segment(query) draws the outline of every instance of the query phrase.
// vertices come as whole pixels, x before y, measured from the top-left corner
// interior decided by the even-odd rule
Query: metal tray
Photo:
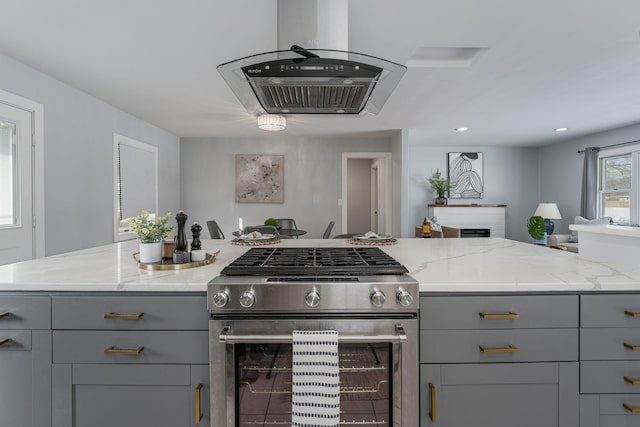
[[[179,270],[193,268],[208,265],[214,262],[216,258],[220,251],[218,251],[212,254],[206,253],[205,260],[180,264],[174,264],[172,259],[163,259],[161,262],[145,264],[147,263],[141,263],[138,258],[139,252],[134,253],[133,258],[137,261],[139,269],[150,270]]]

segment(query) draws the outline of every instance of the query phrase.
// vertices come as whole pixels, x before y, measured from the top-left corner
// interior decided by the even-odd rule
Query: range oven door
[[[412,318],[382,319],[378,318],[310,319],[269,320],[265,319],[226,319],[210,320],[211,425],[217,427],[286,426],[291,424],[291,343],[293,330],[334,330],[339,332],[340,397],[341,425],[388,427],[418,427],[418,345],[417,320]]]

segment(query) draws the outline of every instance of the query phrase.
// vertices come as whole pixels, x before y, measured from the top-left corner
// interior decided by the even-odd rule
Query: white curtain
[[[598,189],[598,157],[599,147],[589,147],[584,150],[584,162],[582,182],[581,205],[580,215],[585,218],[590,219],[594,219],[598,217],[597,207]]]

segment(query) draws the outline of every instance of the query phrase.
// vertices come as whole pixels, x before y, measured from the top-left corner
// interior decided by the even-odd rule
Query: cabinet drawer
[[[586,328],[593,327],[640,327],[640,295],[583,295],[581,298],[581,326]]]
[[[640,394],[619,394],[597,395],[590,395],[582,394],[580,397],[580,427],[627,427],[640,425],[640,414],[631,412],[622,405],[626,405],[631,408],[636,407],[640,407]]]
[[[621,395],[601,395],[599,408],[600,410],[600,415],[628,415],[630,416],[628,425],[632,425],[631,420],[633,419],[633,425],[638,425],[634,423],[640,423],[640,414],[633,414],[623,405],[627,405],[632,408],[638,408],[640,411],[640,395],[632,395],[625,394]]]
[[[51,307],[49,297],[27,296],[0,296],[0,330],[7,329],[50,329],[51,321]]]
[[[53,331],[53,363],[183,363],[208,364],[208,331]],[[130,352],[135,354],[105,354],[105,350],[110,348],[115,352]],[[134,352],[142,347],[138,354]]]
[[[30,351],[32,343],[31,334],[31,330],[0,330],[0,352],[7,351]]]
[[[581,360],[640,360],[640,328],[587,328],[580,331],[580,348]],[[634,350],[628,347],[633,347],[637,349]]]
[[[580,365],[580,372],[581,382],[580,389],[581,393],[597,394],[630,393],[640,393],[640,361],[583,361]]]
[[[52,317],[53,329],[98,329],[131,330],[207,330],[209,316],[206,306],[206,296],[76,296],[54,296],[52,302]]]
[[[578,329],[515,329],[513,330],[486,330],[482,331],[472,330],[442,330],[438,331],[428,330],[420,330],[420,363],[468,363],[554,361],[578,361]],[[480,346],[484,347],[485,351],[480,350]],[[516,347],[510,350],[509,346]]]
[[[578,326],[578,297],[573,295],[543,295],[539,296],[444,297],[435,297],[429,296],[420,298],[420,329],[496,329],[519,328],[569,328]]]

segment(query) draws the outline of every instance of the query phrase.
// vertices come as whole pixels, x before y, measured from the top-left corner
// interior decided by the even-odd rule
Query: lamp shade
[[[536,216],[540,216],[544,219],[562,219],[562,218],[556,203],[540,203],[537,208],[534,214]]]

